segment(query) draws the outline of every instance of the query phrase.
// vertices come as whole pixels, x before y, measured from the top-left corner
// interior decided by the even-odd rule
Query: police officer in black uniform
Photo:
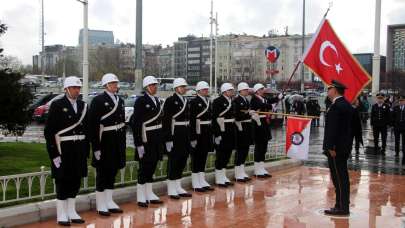
[[[163,129],[165,133],[166,149],[168,153],[168,173],[167,171],[168,179],[168,193],[171,199],[178,199],[181,197],[191,197],[192,195],[183,189],[181,185],[181,180],[183,171],[186,166],[189,155],[191,150],[190,137],[189,115],[190,113],[188,101],[183,95],[186,93],[188,85],[184,78],[176,78],[173,82],[173,87],[175,91],[173,95],[166,99],[164,106]]]
[[[260,114],[258,119],[254,119],[255,150],[254,151],[254,172],[256,177],[263,178],[272,177],[264,167],[265,154],[266,154],[268,146],[268,141],[272,139],[270,127],[270,116],[266,115]],[[251,110],[262,112],[271,112],[273,107],[272,104],[276,103],[282,98],[282,94],[270,99],[264,98],[264,85],[259,83],[254,86],[253,90],[255,94],[252,98],[250,104]]]
[[[402,154],[403,152],[402,164],[405,165],[405,95],[401,95],[399,99],[399,104],[393,108],[392,115],[392,125],[394,126],[395,142],[395,152],[396,156],[399,156],[401,135],[402,137]]]
[[[118,88],[118,80],[117,76],[111,73],[107,73],[102,78],[102,84],[105,88],[105,91],[93,98],[89,111],[90,130],[92,147],[93,153],[92,166],[96,168],[96,208],[99,215],[108,216],[112,213],[121,213],[123,212],[113,200],[112,196],[114,187],[115,178],[119,170],[125,167],[126,163],[126,141],[125,118],[124,101],[117,96]]]
[[[141,207],[148,207],[148,203],[155,204],[161,204],[163,203],[153,191],[152,182],[153,184],[153,176],[159,160],[162,160],[164,143],[163,141],[162,120],[162,106],[158,98],[156,97],[158,82],[154,76],[146,76],[143,81],[144,94],[136,99],[134,106],[134,111],[130,120],[130,124],[133,132],[134,144],[136,148],[135,159],[139,164],[138,171],[137,194],[137,204]]]
[[[250,180],[250,179],[246,173],[244,165],[249,152],[250,145],[253,145],[252,115],[258,118],[258,115],[252,110],[250,110],[250,104],[248,99],[249,91],[249,85],[244,82],[240,82],[237,87],[238,92],[238,96],[234,98],[233,103],[234,108],[235,112],[235,124],[237,128],[237,137],[235,159],[235,180],[238,182],[246,182]]]
[[[51,163],[52,178],[54,178],[56,186],[56,197],[57,221],[59,225],[70,226],[70,223],[84,223],[84,221],[77,213],[75,209],[75,200],[80,188],[81,178],[87,177],[87,159],[89,155],[90,147],[87,129],[88,129],[87,104],[78,99],[82,85],[80,79],[74,76],[70,76],[65,79],[64,84],[65,95],[55,98],[50,105],[49,114],[44,131],[47,149]]]
[[[194,190],[200,192],[210,191],[214,190],[205,179],[205,169],[208,153],[213,151],[212,113],[212,106],[208,96],[209,96],[209,85],[206,81],[201,81],[196,84],[197,96],[190,101],[190,125],[191,131],[190,135],[192,148],[194,148],[191,154],[192,176],[192,185]]]
[[[226,187],[234,184],[226,177],[226,171],[227,165],[231,156],[232,152],[235,148],[236,131],[234,110],[232,106],[232,98],[234,94],[234,88],[232,84],[228,83],[223,83],[221,86],[221,91],[222,95],[217,98],[213,101],[213,122],[214,138],[216,154],[215,167],[215,180],[216,184],[220,187]]]
[[[390,108],[388,104],[384,103],[384,95],[380,93],[376,95],[377,99],[377,103],[372,106],[371,115],[371,125],[373,130],[374,142],[374,149],[377,153],[379,152],[383,155],[385,155],[386,144],[387,134],[387,128],[390,123]],[[382,143],[381,150],[379,150],[379,136],[381,133],[381,139]]]
[[[349,102],[343,97],[346,87],[341,83],[333,79],[332,84],[328,89],[328,97],[332,102],[326,114],[324,137],[323,147],[324,153],[327,157],[330,171],[335,189],[336,197],[336,202],[333,208],[325,210],[324,213],[328,215],[335,215],[346,216],[350,214],[349,206],[350,200],[350,184],[347,163],[352,147],[352,123],[353,109]]]

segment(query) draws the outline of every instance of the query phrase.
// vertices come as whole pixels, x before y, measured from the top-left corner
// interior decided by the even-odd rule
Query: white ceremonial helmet
[[[66,77],[66,79],[64,81],[64,89],[68,88],[69,87],[82,87],[82,83],[80,79],[78,77],[74,76],[68,76],[70,77]]]
[[[104,86],[108,84],[108,83],[115,82],[119,82],[119,80],[117,76],[115,74],[111,73],[106,73],[108,74],[104,74],[102,78],[102,86]]]
[[[263,84],[259,83],[258,83],[254,85],[253,90],[255,94],[258,90],[259,90],[263,88],[265,88]]]
[[[209,85],[208,83],[204,81],[199,81],[201,82],[198,82],[196,86],[196,90],[199,91],[205,89],[209,89]]]
[[[250,89],[248,84],[244,82],[242,82],[238,84],[237,88],[238,92],[243,90]]]
[[[158,84],[158,83],[157,79],[153,76],[146,76],[143,80],[143,88],[144,88],[152,84]]]
[[[186,86],[188,85],[185,79],[183,78],[175,78],[173,82],[173,89],[174,89],[181,86]]]
[[[223,83],[221,86],[220,91],[221,89],[221,93],[223,93],[229,90],[234,90],[234,88],[232,84],[230,83]]]

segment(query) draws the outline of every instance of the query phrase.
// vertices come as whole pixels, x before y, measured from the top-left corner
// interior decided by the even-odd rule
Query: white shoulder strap
[[[69,131],[73,129],[80,124],[83,120],[87,112],[87,105],[85,102],[84,106],[80,119],[74,124],[58,132],[57,133],[56,135],[58,136]]]
[[[114,108],[109,112],[101,117],[101,120],[103,120],[107,118],[113,114],[117,109],[119,102],[119,96],[116,103],[115,101],[115,103]]]

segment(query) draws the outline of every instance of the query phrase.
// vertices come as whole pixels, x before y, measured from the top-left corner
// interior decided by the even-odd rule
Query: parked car
[[[28,107],[29,111],[33,114],[34,112],[38,107],[43,105],[47,103],[52,99],[58,95],[59,94],[55,94],[51,93],[49,94],[35,94],[34,97],[32,104]]]
[[[48,114],[49,108],[52,102],[55,100],[62,98],[65,95],[63,94],[55,94],[55,96],[50,100],[46,103],[37,107],[34,111],[33,115],[33,119],[37,122],[39,123],[43,123],[46,121]]]

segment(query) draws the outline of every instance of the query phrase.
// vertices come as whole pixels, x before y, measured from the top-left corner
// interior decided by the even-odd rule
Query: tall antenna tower
[[[41,49],[41,53],[39,56],[39,61],[41,61],[41,74],[44,75],[45,75],[45,62],[44,57],[45,52],[44,41],[44,34],[45,36],[44,29],[44,0],[39,0],[40,2],[40,37]]]

